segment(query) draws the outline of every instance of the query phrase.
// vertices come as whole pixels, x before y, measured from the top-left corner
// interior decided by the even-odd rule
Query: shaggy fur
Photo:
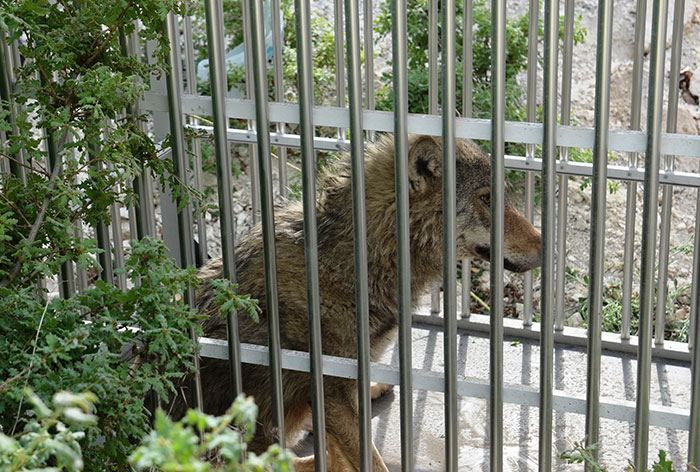
[[[317,205],[322,338],[324,354],[356,359],[356,337],[352,205],[349,163],[342,163],[323,178]],[[371,359],[377,361],[393,340],[398,321],[396,215],[393,137],[384,135],[377,143],[366,146],[365,158]],[[411,272],[411,294],[413,304],[442,273],[442,149],[440,141],[430,137],[410,136],[409,140]],[[287,349],[308,351],[308,329],[302,205],[297,202],[291,202],[275,216],[281,346]],[[489,258],[490,159],[473,141],[457,140],[457,257]],[[329,470],[360,470],[356,381],[326,376],[324,382]],[[261,226],[257,226],[239,242],[236,251],[239,291],[258,299],[263,312],[258,325],[244,316],[239,317],[241,342],[267,345],[266,306]],[[538,266],[542,259],[540,234],[520,215],[506,197],[505,216],[505,265],[509,270],[524,271]],[[287,444],[292,446],[306,427],[310,413],[311,392],[308,374],[283,370],[284,407]],[[268,367],[243,364],[244,391],[255,398],[259,408],[259,426],[251,448],[256,451],[263,450],[277,438],[272,423],[271,393]],[[205,412],[221,415],[230,404],[229,369],[225,361],[202,359],[201,364]],[[212,315],[202,325],[207,337],[226,339],[225,320],[218,316],[209,287],[205,286],[198,295],[199,310]],[[221,259],[212,261],[200,272],[205,279],[223,277]],[[313,470],[313,458],[303,458],[296,461],[296,470]],[[373,457],[374,471],[387,470],[376,448]]]

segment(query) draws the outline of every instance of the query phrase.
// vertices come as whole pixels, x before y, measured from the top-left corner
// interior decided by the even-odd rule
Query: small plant
[[[291,471],[293,454],[276,444],[269,447],[267,451],[260,455],[246,451],[246,445],[254,433],[257,408],[252,399],[240,394],[226,413],[218,418],[195,410],[189,410],[183,420],[173,423],[162,410],[157,410],[154,429],[141,445],[129,456],[129,461],[137,471],[149,469],[160,471],[227,471],[256,472],[269,471],[280,472]]]
[[[93,414],[96,398],[92,393],[75,394],[65,391],[57,392],[52,399],[53,409],[49,408],[37,395],[27,388],[24,392],[25,397],[31,406],[31,418],[20,433],[14,436],[7,436],[0,431],[0,472],[34,470],[58,471],[65,470],[70,472],[83,470],[84,466],[80,442],[85,437],[84,428],[97,422],[97,417]],[[43,469],[48,465],[55,466],[49,469]]]
[[[599,463],[595,456],[599,446],[595,444],[587,446],[580,442],[576,442],[573,448],[561,454],[560,458],[566,461],[567,464],[582,464],[586,465],[587,469],[597,472],[607,472],[607,469]],[[667,460],[665,451],[660,450],[658,454],[658,460],[652,466],[651,472],[676,472],[671,461]],[[631,464],[626,470],[634,471],[634,468]],[[690,470],[697,470],[696,467]]]

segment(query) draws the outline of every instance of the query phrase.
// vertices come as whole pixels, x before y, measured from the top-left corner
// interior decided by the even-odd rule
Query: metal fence
[[[281,369],[311,372],[314,430],[323,430],[323,375],[358,379],[362,468],[369,471],[371,461],[370,380],[400,386],[402,470],[413,470],[413,389],[445,392],[445,470],[459,470],[457,400],[460,396],[486,398],[489,402],[490,471],[503,470],[503,403],[539,407],[539,471],[552,470],[553,410],[586,415],[586,444],[597,443],[600,418],[618,419],[635,425],[634,467],[647,470],[649,425],[689,430],[688,462],[700,466],[700,349],[663,340],[673,185],[697,188],[700,202],[700,174],[676,171],[673,156],[700,157],[700,137],[675,134],[683,27],[684,0],[675,0],[669,72],[665,68],[669,0],[653,0],[646,129],[641,124],[645,15],[649,1],[637,0],[630,130],[609,131],[610,80],[613,0],[599,1],[594,128],[570,126],[575,1],[564,1],[563,51],[559,51],[559,1],[544,0],[544,82],[537,81],[539,1],[531,0],[527,84],[527,122],[505,122],[506,1],[492,0],[491,63],[492,115],[490,121],[471,118],[472,0],[464,0],[464,99],[461,118],[456,116],[456,1],[429,0],[430,115],[408,114],[406,0],[392,1],[393,113],[374,111],[374,43],[372,35],[373,0],[335,0],[337,106],[314,107],[310,0],[295,0],[299,103],[283,102],[279,0],[272,1],[274,102],[268,103],[267,66],[262,0],[243,0],[248,99],[228,99],[221,0],[205,0],[211,96],[197,95],[191,20],[170,14],[165,24],[170,43],[170,71],[130,112],[152,114],[154,139],[161,140],[171,132],[173,161],[179,178],[201,185],[201,151],[194,139],[192,166],[186,159],[185,127],[214,134],[224,275],[236,281],[232,176],[229,143],[249,143],[253,216],[260,215],[264,235],[266,286],[270,339],[269,348],[239,343],[236,319],[228,319],[229,341],[201,338],[202,356],[231,360],[234,391],[242,391],[240,362],[270,365],[277,425],[283,426]],[[526,274],[523,321],[469,314],[469,261],[462,261],[462,314],[458,318],[455,231],[455,138],[490,140],[492,168],[491,313],[503,313],[503,280],[504,175],[507,168],[526,172],[525,216],[533,220],[536,173],[541,172],[541,202],[543,249],[540,322],[533,321],[533,275]],[[316,151],[336,151],[348,148],[352,163],[358,341],[357,360],[322,356],[321,348],[315,204]],[[381,131],[395,134],[398,239],[399,369],[370,362],[369,347],[366,235],[364,207],[363,142]],[[443,304],[435,291],[431,308],[443,317],[415,314],[411,305],[408,193],[408,132],[443,137],[444,261]],[[277,303],[271,146],[280,148],[278,195],[286,195],[288,182],[285,148],[300,148],[310,331],[309,353],[280,349]],[[568,176],[592,176],[591,233],[587,331],[564,327]],[[607,179],[625,181],[628,198],[625,238],[622,331],[615,334],[601,332]],[[193,222],[191,208],[178,212],[170,198],[160,198],[163,238],[183,266],[206,258],[207,235],[202,217]],[[690,412],[650,404],[651,356],[692,362],[692,395]],[[600,398],[601,357],[604,350],[637,353],[637,406]],[[506,336],[540,340],[540,389],[503,384],[503,343]],[[585,400],[553,390],[554,344],[587,345],[587,396]],[[459,378],[457,371],[457,329],[490,334],[490,377],[488,383]],[[411,331],[413,322],[444,325],[444,375],[412,368]],[[630,336],[631,300],[633,290],[635,198],[639,181],[644,183],[639,335]],[[157,234],[154,207],[128,208],[134,235]],[[108,249],[100,262],[107,275],[124,263],[119,225],[112,225],[113,260]],[[693,259],[691,341],[698,338],[699,253],[696,247]],[[137,33],[123,41],[128,54],[151,57],[153,44],[140,44]],[[145,173],[134,183],[141,202],[153,202],[154,185]],[[593,164],[569,161],[570,148],[593,149]],[[610,150],[628,153],[629,161],[621,166],[607,163]],[[95,231],[100,247],[110,248],[109,228],[104,224]],[[505,142],[525,144],[525,156],[505,155]],[[662,121],[665,76],[670,78],[666,128]],[[337,138],[315,136],[318,126],[338,128]],[[542,123],[536,120],[537,88],[542,87]],[[18,60],[14,44],[2,51],[8,64]],[[660,238],[657,246],[658,188],[662,188]],[[324,434],[314,434],[314,451],[325,451]],[[315,454],[317,471],[326,469],[325,454]],[[247,120],[247,129],[230,128],[230,119]],[[193,116],[212,116],[213,126],[205,126]],[[438,103],[438,73],[442,73],[442,103]],[[299,134],[288,133],[289,125],[299,125]],[[437,18],[442,21],[442,39],[438,39]],[[365,79],[363,83],[361,54],[363,46]],[[85,277],[77,274],[78,285],[85,286]],[[360,33],[361,5],[364,37]],[[194,305],[194,292],[186,297]],[[541,159],[534,156],[541,145]]]

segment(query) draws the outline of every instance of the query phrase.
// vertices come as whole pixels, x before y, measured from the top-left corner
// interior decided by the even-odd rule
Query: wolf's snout
[[[542,262],[542,258],[541,235],[526,219],[513,208],[506,208],[505,212],[504,257],[504,269],[514,272],[525,272],[540,266]],[[479,257],[488,261],[490,258],[490,248],[487,246],[477,246],[475,250]]]

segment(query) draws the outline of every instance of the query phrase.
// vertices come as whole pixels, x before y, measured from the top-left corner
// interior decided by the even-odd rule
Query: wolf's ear
[[[441,177],[442,155],[442,147],[440,142],[432,136],[420,136],[412,146],[409,152],[409,179],[412,191],[421,191],[425,190],[430,179]]]

